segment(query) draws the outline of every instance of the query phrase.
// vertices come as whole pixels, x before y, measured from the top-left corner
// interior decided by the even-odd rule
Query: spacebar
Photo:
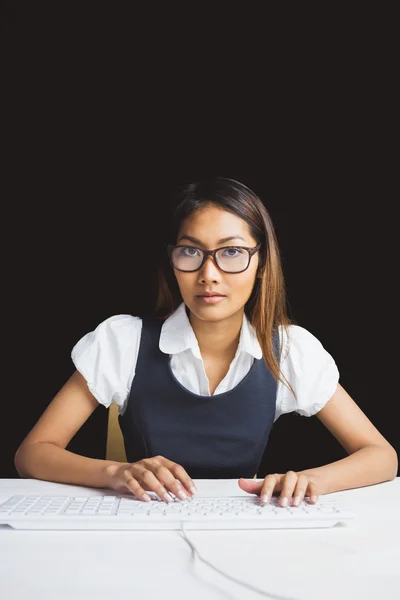
[[[260,515],[240,515],[240,516],[233,514],[212,514],[208,515],[196,514],[186,514],[178,513],[166,515],[160,514],[147,515],[139,514],[126,514],[120,513],[116,515],[119,519],[139,521],[145,523],[145,522],[162,521],[204,521],[202,522],[210,521],[233,520],[243,521],[244,520],[258,520],[256,519],[265,520]]]

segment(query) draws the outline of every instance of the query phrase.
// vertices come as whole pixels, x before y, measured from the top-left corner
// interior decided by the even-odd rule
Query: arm
[[[120,463],[113,461],[87,458],[68,451],[65,448],[76,433],[97,407],[99,403],[89,390],[86,381],[79,372],[75,372],[53,399],[36,424],[23,441],[17,451],[14,460],[17,471],[21,477],[33,478],[57,482],[100,488],[109,487],[109,479],[110,475]]]
[[[297,473],[306,475],[311,479],[316,476],[321,486],[323,494],[371,485],[394,479],[397,475],[398,465],[398,458],[395,450],[384,437],[383,437],[340,384],[338,384],[336,391],[323,409],[316,414],[317,418],[321,421],[349,454],[347,458],[320,467],[306,470]]]

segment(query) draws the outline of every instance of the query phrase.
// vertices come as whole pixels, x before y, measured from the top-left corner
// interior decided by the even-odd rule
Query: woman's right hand
[[[162,456],[143,459],[134,463],[123,463],[110,465],[107,469],[109,476],[109,487],[119,493],[131,492],[139,499],[146,501],[151,501],[151,497],[145,491],[151,491],[156,493],[160,499],[168,503],[173,501],[173,497],[168,492],[172,492],[176,498],[183,500],[193,496],[197,491],[193,481],[182,466]]]

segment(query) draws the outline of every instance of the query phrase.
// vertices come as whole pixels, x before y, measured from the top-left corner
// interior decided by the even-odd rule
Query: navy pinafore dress
[[[170,357],[159,349],[159,343],[162,321],[145,316],[142,320],[142,331],[136,371],[132,384],[125,413],[119,416],[119,423],[123,435],[127,461],[132,462],[160,455],[182,465],[192,479],[215,479],[252,478],[257,473],[275,417],[277,384],[263,358],[255,359],[249,372],[233,390],[212,396],[203,396],[193,393],[182,386],[171,370]],[[274,348],[277,353],[277,336],[273,336]]]

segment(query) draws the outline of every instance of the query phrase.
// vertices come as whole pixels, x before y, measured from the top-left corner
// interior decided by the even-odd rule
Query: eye
[[[233,247],[229,247],[224,250],[224,255],[228,257],[235,257],[241,254],[243,254],[243,250]]]
[[[186,247],[181,248],[181,254],[192,257],[194,256],[198,256],[199,255],[199,251],[197,248],[193,247],[186,246]]]

